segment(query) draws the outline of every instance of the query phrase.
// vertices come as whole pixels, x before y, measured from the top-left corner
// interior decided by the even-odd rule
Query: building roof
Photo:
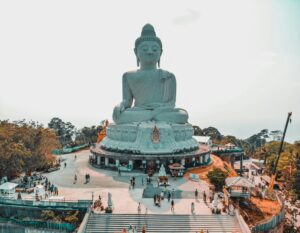
[[[261,178],[262,179],[268,183],[272,182],[271,181],[271,177],[267,175],[262,175]],[[274,181],[274,184],[278,184],[278,182]]]
[[[235,147],[236,145],[232,143],[228,143],[224,146],[229,147]]]
[[[251,181],[243,177],[237,176],[239,177],[234,177],[226,178],[225,182],[227,187],[236,186],[250,188],[256,187],[255,186],[255,185],[251,183]]]
[[[198,143],[207,143],[211,140],[209,136],[193,136],[193,138],[197,140]]]
[[[9,182],[5,182],[7,183],[2,183],[4,184],[0,185],[0,190],[11,190],[18,186],[18,184]]]
[[[171,164],[170,163],[169,168],[175,170],[180,170],[185,169],[185,167],[178,163],[173,163],[175,164]]]

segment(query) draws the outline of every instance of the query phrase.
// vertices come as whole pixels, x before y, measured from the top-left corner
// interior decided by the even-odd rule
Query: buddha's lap
[[[139,110],[135,111],[133,109],[129,109],[124,111],[120,114],[119,119],[121,121],[127,122],[132,121],[139,121],[137,122],[143,121],[154,120],[172,122],[182,123],[186,123],[188,118],[188,114],[183,110],[179,109],[168,109],[168,111],[147,110],[137,109]]]

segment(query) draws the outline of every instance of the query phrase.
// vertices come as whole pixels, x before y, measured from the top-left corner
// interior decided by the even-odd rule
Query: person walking
[[[171,211],[174,212],[174,200],[172,198],[171,205]]]
[[[144,181],[143,177],[141,178],[142,186],[144,186]]]
[[[167,197],[168,198],[168,202],[170,202],[171,197],[171,193],[169,191]]]
[[[78,183],[77,182],[77,175],[75,173],[74,180],[74,184]]]
[[[66,168],[67,164],[68,163],[64,162],[64,168]]]
[[[75,153],[74,160],[76,160],[77,159],[77,155]]]
[[[206,196],[207,198],[206,193],[204,190],[203,197],[204,203],[206,203]]]
[[[197,201],[198,197],[198,190],[196,188],[195,193],[195,198]]]
[[[141,214],[141,205],[139,201],[138,208],[138,214]]]
[[[172,199],[174,199],[175,193],[174,187],[172,190]]]
[[[160,196],[161,200],[164,200],[164,191],[162,189]]]
[[[132,189],[133,183],[133,178],[131,176],[130,181],[130,186]]]
[[[194,202],[192,202],[191,205],[191,214],[194,214],[195,206],[194,207]]]
[[[121,171],[119,167],[118,170],[118,175],[121,176]]]

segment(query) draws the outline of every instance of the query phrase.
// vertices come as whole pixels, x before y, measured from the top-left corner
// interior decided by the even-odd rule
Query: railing
[[[212,149],[212,153],[217,155],[229,153],[243,153],[244,151],[244,150],[240,148],[235,148],[237,149],[220,149],[218,150]]]
[[[188,163],[187,163],[184,165],[186,169],[199,167],[202,166],[206,166],[210,164],[211,162],[211,157],[209,157],[206,162],[204,162],[200,163],[199,161],[195,161]]]
[[[74,231],[76,227],[73,225],[69,223],[59,223],[48,221],[37,221],[31,220],[27,221],[18,219],[10,218],[9,220],[13,223],[24,226],[28,227],[41,228],[51,229],[67,231],[68,232],[72,232]]]
[[[91,212],[91,207],[89,208],[88,209],[84,217],[84,218],[81,223],[78,229],[77,233],[85,233],[86,228],[87,226],[88,220],[90,216],[92,211]]]
[[[87,144],[80,145],[75,147],[66,148],[53,150],[52,153],[56,155],[58,155],[70,153],[75,152],[79,150],[89,146],[88,142]]]
[[[44,207],[63,208],[72,208],[87,209],[91,203],[91,200],[87,200],[69,201],[40,201],[28,200],[24,200],[8,199],[0,198],[0,204],[13,205],[29,206],[34,207]]]
[[[242,233],[251,233],[251,231],[243,218],[240,214],[238,210],[239,209],[235,209],[235,216],[237,220],[242,231]]]
[[[242,192],[234,191],[230,191],[229,193],[230,197],[240,197],[249,198],[250,196],[250,192]]]
[[[285,209],[284,202],[277,197],[278,200],[281,204],[281,209],[279,213],[274,216],[270,219],[266,221],[262,221],[262,222],[253,227],[252,228],[252,232],[255,233],[268,231],[275,228],[277,226],[284,220],[285,214]]]

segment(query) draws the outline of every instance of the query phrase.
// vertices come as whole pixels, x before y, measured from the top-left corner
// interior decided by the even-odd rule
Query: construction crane
[[[288,125],[288,124],[291,120],[291,118],[292,112],[289,112],[288,115],[284,130],[280,145],[277,158],[276,157],[275,163],[273,168],[271,180],[269,184],[269,192],[272,192],[273,190],[273,188],[277,172],[277,167],[283,147],[285,136]]]

